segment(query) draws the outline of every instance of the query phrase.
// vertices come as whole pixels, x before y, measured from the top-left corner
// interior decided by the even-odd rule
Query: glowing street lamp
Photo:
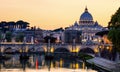
[[[102,49],[101,42],[102,41],[99,37],[98,42],[99,42],[98,46],[98,50],[99,54],[98,52],[100,58],[101,56],[101,47]]]
[[[79,50],[78,47],[77,47],[75,52],[78,53]]]
[[[109,46],[106,47],[108,51],[110,48]]]
[[[54,48],[51,48],[50,51],[52,54],[54,52]]]

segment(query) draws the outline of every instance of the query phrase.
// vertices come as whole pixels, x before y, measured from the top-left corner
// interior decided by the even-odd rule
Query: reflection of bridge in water
[[[4,69],[8,69],[6,68],[11,69],[15,68],[20,69],[24,69],[22,70],[29,69],[36,69],[34,68],[43,69],[47,68],[45,69],[56,68],[67,68],[74,69],[85,68],[85,64],[83,62],[79,62],[76,60],[67,59],[63,59],[59,57],[58,59],[55,59],[51,61],[52,60],[45,60],[44,55],[31,54],[29,59],[28,60],[24,60],[20,61],[18,55],[20,54],[15,54],[17,55],[12,55],[14,56],[10,59],[5,61],[5,60],[0,62],[0,68]]]

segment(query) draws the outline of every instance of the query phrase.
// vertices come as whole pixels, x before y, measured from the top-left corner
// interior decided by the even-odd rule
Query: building
[[[80,43],[81,45],[81,31],[75,30],[65,30],[64,33],[64,42],[67,43]]]
[[[78,22],[76,20],[75,23],[71,26],[66,28],[66,30],[77,30],[82,32],[81,36],[82,34],[82,43],[91,42],[97,42],[99,37],[94,35],[96,34],[94,33],[98,33],[97,32],[105,30],[107,28],[102,27],[97,21],[93,21],[93,17],[92,16],[89,12],[87,8],[88,7],[86,7],[84,12],[82,13]]]
[[[61,43],[63,40],[63,33],[64,29],[62,28],[57,28],[59,29],[49,30],[45,30],[43,33],[43,37],[49,36],[53,37],[57,39],[56,42],[57,43]]]
[[[44,41],[43,36],[43,30],[39,28],[34,27],[33,29],[33,27],[30,29],[22,30],[18,30],[14,31],[15,38],[18,34],[22,33],[24,36],[25,37],[26,37],[25,41],[28,43],[43,43],[43,39]]]

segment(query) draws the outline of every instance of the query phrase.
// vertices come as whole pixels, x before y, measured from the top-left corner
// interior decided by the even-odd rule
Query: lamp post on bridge
[[[75,38],[73,38],[72,48],[72,52],[74,55],[74,52],[76,57],[76,52],[77,54],[76,49],[76,42]]]
[[[51,60],[52,58],[53,60],[53,55],[51,51],[51,42],[50,44],[51,40],[51,36],[50,38],[48,38],[47,51],[46,56],[45,54],[45,59]]]
[[[102,42],[100,38],[98,41],[99,43],[98,48],[98,52],[99,50],[98,56],[101,57],[101,47],[102,49],[101,42]]]
[[[50,53],[51,47],[50,43],[50,39],[48,39],[48,44],[47,49],[48,55]]]
[[[22,48],[22,52],[20,56],[21,61],[23,59],[29,59],[29,56],[27,54],[27,50],[25,46],[26,46],[26,37],[24,37]]]
[[[72,40],[72,52],[73,54],[74,42],[74,37]]]

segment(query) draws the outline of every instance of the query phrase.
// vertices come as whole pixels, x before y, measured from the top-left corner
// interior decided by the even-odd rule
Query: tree
[[[16,37],[16,41],[19,42],[23,42],[24,38],[24,33],[22,33],[20,32]]]
[[[9,30],[7,33],[6,31],[6,34],[5,39],[8,41],[6,42],[11,42],[12,38],[12,34]]]
[[[114,46],[114,49],[115,47],[117,51],[120,52],[120,30],[113,29],[109,30],[108,37],[109,41],[110,40]]]
[[[7,25],[10,31],[11,30],[12,32],[13,28],[15,28],[16,23],[13,21],[11,21],[7,23]]]
[[[16,22],[16,25],[20,28],[27,29],[25,28],[29,27],[29,23],[21,20],[20,20]]]
[[[7,22],[6,21],[2,21],[1,23],[0,21],[0,30],[5,33],[7,33],[5,32],[9,30],[9,29],[7,25]]]
[[[113,45],[112,54],[114,58],[112,59],[114,60],[117,52],[120,52],[120,8],[114,13],[116,14],[112,15],[110,22],[108,24],[109,31],[108,35],[108,39],[112,42]]]
[[[49,36],[48,36],[44,37],[45,44],[46,42],[47,44],[49,39],[50,39],[50,43],[55,43],[57,39],[53,37]]]
[[[108,24],[108,28],[110,29],[114,29],[112,28],[116,29],[120,29],[120,8],[115,12],[114,16],[113,14],[109,23]]]
[[[119,52],[120,52],[120,8],[119,8],[114,15],[112,15],[111,19],[108,25],[109,31],[108,35],[108,39],[113,43],[114,47],[116,47]]]

